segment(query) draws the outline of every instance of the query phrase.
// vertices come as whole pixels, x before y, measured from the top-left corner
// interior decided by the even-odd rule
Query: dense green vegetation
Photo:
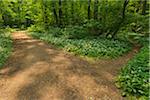
[[[4,30],[0,30],[0,68],[4,63],[5,61],[9,56],[11,52],[12,48],[12,42],[9,31],[10,31],[10,29],[6,29]]]
[[[86,38],[82,38],[80,39],[74,36],[75,33],[71,34],[65,33],[66,31],[64,30],[62,31],[57,29],[58,34],[57,35],[55,32],[57,31],[50,29],[50,32],[41,34],[42,33],[32,32],[29,34],[33,36],[33,37],[38,38],[56,46],[62,48],[67,51],[72,52],[75,54],[81,55],[83,56],[99,58],[101,57],[110,58],[114,58],[124,54],[126,52],[130,50],[131,48],[131,44],[130,46],[129,42],[125,41],[111,39],[107,39],[100,37],[86,37],[83,35]],[[70,38],[73,37],[74,37],[74,39]],[[53,32],[56,34],[51,33],[52,32]],[[72,32],[74,32],[73,29]],[[80,35],[82,32],[80,33],[79,31]],[[68,28],[67,30],[69,30]]]
[[[146,47],[143,47],[137,55],[130,61],[129,62],[122,70],[117,80],[117,86],[123,90],[123,95],[128,95],[143,96],[140,98],[144,98],[142,100],[147,97],[148,100],[148,98],[150,85],[149,84],[149,50],[148,46],[144,46]]]
[[[120,56],[126,53],[131,50],[133,45],[139,45],[144,48],[142,48],[139,54],[136,55],[122,70],[117,81],[118,85],[123,91],[124,95],[131,95],[140,97],[143,96],[145,97],[148,96],[148,65],[147,67],[148,59],[148,48],[144,46],[147,44],[149,33],[149,6],[150,2],[147,0],[0,0],[0,28],[4,29],[7,27],[23,29],[28,29],[30,35],[36,38],[40,39],[56,46],[64,50],[71,52],[78,55],[90,57],[95,58],[115,58]],[[11,49],[11,40],[9,36],[5,31],[0,31],[0,66],[2,65],[10,53]]]
[[[144,35],[148,35],[148,31],[149,9],[148,7],[149,3],[147,0],[70,0],[17,0],[1,0],[0,3],[1,8],[0,9],[0,25],[3,27],[7,26],[14,27],[22,28],[23,29],[29,27],[34,24],[35,25],[46,30],[47,29],[52,26],[59,27],[66,27],[69,25],[73,25],[71,26],[77,25],[81,26],[86,23],[86,27],[88,31],[88,32],[94,35],[102,35],[105,37],[114,37],[118,35],[121,36],[127,35],[127,33],[136,33]]]

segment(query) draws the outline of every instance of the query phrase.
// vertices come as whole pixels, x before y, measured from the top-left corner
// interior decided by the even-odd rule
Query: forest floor
[[[0,71],[0,100],[123,100],[120,91],[116,88],[114,80],[118,73],[121,67],[125,64],[132,58],[136,51],[135,49],[128,53],[123,56],[116,59],[104,60],[99,60],[92,62],[85,60],[84,59],[65,52],[61,50],[57,49],[50,45],[39,40],[34,39],[28,36],[22,31],[12,33],[13,39],[13,52],[2,69]]]

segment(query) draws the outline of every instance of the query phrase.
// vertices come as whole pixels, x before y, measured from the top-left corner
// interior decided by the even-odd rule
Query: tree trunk
[[[71,22],[69,18],[68,17],[68,9],[67,11],[68,7],[68,1],[67,0],[63,0],[64,4],[63,2],[64,8],[64,13],[63,11],[64,17],[64,23],[62,24],[66,25],[70,22]]]
[[[57,26],[58,24],[58,18],[55,7],[56,3],[55,5],[55,1],[52,1],[52,6],[54,17],[56,24]]]
[[[126,18],[125,17],[125,13],[126,7],[128,5],[129,1],[130,0],[125,0],[124,3],[123,8],[122,19]]]
[[[74,1],[71,1],[71,18],[72,16],[71,23],[73,24],[74,23],[73,19],[74,21]]]
[[[59,0],[59,26],[62,26],[62,0]]]
[[[120,21],[119,23],[118,21],[118,26],[117,24],[118,28],[117,26],[112,34],[112,38],[114,38],[116,34],[119,30],[121,27],[123,23],[125,18],[125,14],[126,6],[128,5],[129,1],[130,0],[125,0],[123,5],[122,18]],[[111,33],[109,33],[105,36],[108,37],[108,35]]]
[[[98,0],[94,0],[94,19],[97,20],[98,18]]]
[[[2,3],[4,2],[0,0],[0,7],[1,5],[0,10],[0,27],[2,27],[3,23],[4,19],[3,21],[3,4]]]
[[[147,0],[143,0],[142,13],[142,15],[145,15],[146,14],[146,10]]]
[[[90,11],[91,4],[91,0],[88,0],[88,18],[90,21],[91,9]]]
[[[47,23],[48,25],[47,21],[48,19],[46,13],[46,1],[42,0],[42,9],[43,15],[42,14],[43,17],[44,27],[46,30],[48,26]]]
[[[122,19],[118,25],[118,26],[114,32],[113,31],[112,38],[114,38],[116,34],[119,30],[120,29],[123,22],[124,22],[125,16],[125,11],[127,6],[129,2],[129,0],[125,0],[124,2],[122,15]]]

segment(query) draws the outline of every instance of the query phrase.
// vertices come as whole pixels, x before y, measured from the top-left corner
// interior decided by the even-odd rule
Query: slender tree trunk
[[[117,32],[118,32],[122,25],[124,21],[125,17],[125,11],[127,6],[129,2],[129,0],[125,0],[123,5],[122,18],[120,21],[119,23],[118,21],[118,26],[117,24],[118,28],[117,26],[112,34],[112,38],[114,38]],[[109,33],[105,36],[108,37],[108,35],[111,33]]]
[[[47,29],[48,25],[47,26],[48,23],[47,22],[48,18],[47,20],[46,7],[46,1],[42,0],[42,10],[43,14],[42,17],[43,15],[44,28]]]
[[[63,11],[64,15],[64,23],[62,24],[67,25],[68,23],[69,21],[70,23],[70,19],[68,17],[68,9],[67,11],[68,7],[68,3],[67,0],[62,1],[65,3],[63,3],[64,7],[64,13]]]
[[[0,0],[0,7],[1,5],[0,10],[0,27],[2,27],[3,23],[3,16],[2,18],[3,14],[3,9],[2,11],[3,7],[3,3],[2,5],[3,1]]]
[[[62,0],[59,0],[59,26],[62,26]]]
[[[146,14],[146,10],[147,0],[143,0],[142,13],[142,15],[145,15]]]
[[[114,38],[116,34],[119,30],[121,28],[123,21],[124,23],[125,15],[125,11],[127,6],[129,2],[129,0],[125,0],[124,2],[122,15],[122,20],[121,20],[119,24],[118,22],[118,26],[114,32],[113,31],[112,38]]]
[[[54,0],[53,2],[52,0],[52,6],[54,17],[54,18],[57,26],[58,24],[58,16],[56,12],[55,5],[56,5]]]
[[[98,0],[94,0],[94,19],[97,20],[98,18]]]
[[[91,0],[88,0],[88,18],[90,21],[91,13],[91,9],[90,11],[91,4]]]
[[[124,2],[122,15],[122,19],[124,20],[125,16],[125,11],[127,6],[129,2],[129,0],[125,0]]]
[[[71,18],[72,16],[71,21],[72,25],[74,23],[73,19],[74,21],[74,1],[71,1]]]

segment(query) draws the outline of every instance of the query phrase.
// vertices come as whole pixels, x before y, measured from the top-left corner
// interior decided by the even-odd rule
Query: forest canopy
[[[148,30],[149,10],[149,1],[145,0],[0,0],[0,26],[3,27],[8,27],[6,26],[17,28],[26,28],[32,25],[41,26],[45,29],[47,29],[51,27],[51,26],[56,27],[66,27],[72,25],[85,26],[88,30],[88,31],[98,35],[105,34],[107,38],[109,35],[113,37],[115,36],[117,32],[122,31],[122,30],[126,32],[130,31],[132,33],[139,33],[148,34]]]

